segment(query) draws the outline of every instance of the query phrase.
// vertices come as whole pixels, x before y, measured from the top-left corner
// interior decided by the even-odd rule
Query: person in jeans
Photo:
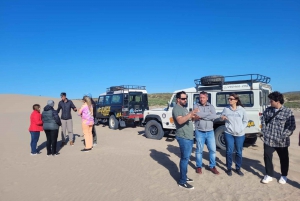
[[[94,122],[93,111],[93,107],[91,101],[91,100],[88,96],[84,96],[82,100],[83,100],[83,104],[79,110],[78,113],[81,117],[82,119],[82,127],[84,135],[85,143],[85,148],[82,150],[80,151],[86,152],[90,151],[92,149],[93,143],[92,129]]]
[[[61,94],[61,101],[59,102],[57,112],[59,113],[61,109],[62,111],[61,115],[62,131],[61,135],[62,137],[62,141],[61,146],[62,148],[65,144],[66,146],[66,131],[67,129],[68,133],[70,144],[72,147],[74,145],[73,140],[73,123],[71,114],[71,110],[72,108],[74,112],[77,112],[77,108],[76,107],[71,100],[70,100],[66,98],[66,94],[67,93],[63,92]]]
[[[293,112],[289,109],[283,106],[284,100],[283,95],[279,92],[275,91],[268,95],[268,97],[270,100],[270,106],[263,113],[261,120],[262,124],[262,128],[261,132],[263,133],[264,141],[264,159],[266,175],[264,177],[262,181],[264,183],[268,183],[273,180],[274,170],[272,160],[273,154],[275,150],[278,155],[280,160],[281,170],[281,176],[279,180],[279,184],[284,184],[287,182],[287,178],[289,166],[289,155],[288,148],[290,145],[290,136],[296,128],[295,119]]]
[[[245,109],[243,107],[238,95],[234,93],[231,93],[228,99],[230,106],[225,107],[221,115],[221,119],[225,121],[225,131],[224,135],[226,146],[226,162],[227,170],[226,172],[228,176],[232,176],[232,155],[235,147],[235,162],[236,168],[235,170],[238,175],[244,176],[241,170],[242,162],[242,154],[243,146],[245,138],[245,134],[244,130],[247,126],[248,120]]]
[[[96,104],[92,97],[92,95],[93,94],[89,93],[86,95],[90,98],[93,108],[93,115],[94,121],[95,123],[96,113]],[[96,146],[97,144],[97,135],[95,125],[94,123],[92,128],[93,142],[93,146]]]
[[[180,149],[181,153],[180,164],[179,163],[180,169],[180,179],[178,183],[179,187],[182,187],[188,189],[194,189],[194,187],[188,183],[186,182],[193,182],[193,180],[187,177],[187,169],[189,160],[192,150],[194,139],[193,141],[194,135],[192,119],[195,115],[198,110],[199,109],[194,109],[193,111],[189,112],[186,108],[187,96],[185,92],[181,91],[176,94],[177,103],[174,107],[172,111],[172,114],[176,128],[176,138],[179,144]]]
[[[37,143],[39,139],[40,135],[40,131],[43,131],[43,124],[40,112],[40,105],[38,104],[34,104],[33,107],[33,111],[30,116],[30,122],[29,131],[31,135],[31,144],[30,142],[31,150],[31,155],[36,155],[40,152],[37,149]]]
[[[207,92],[202,91],[199,95],[199,103],[194,104],[194,109],[199,109],[199,111],[196,115],[200,118],[199,119],[195,119],[195,126],[196,148],[196,171],[198,174],[202,174],[202,156],[204,144],[206,144],[209,152],[209,167],[211,172],[217,175],[219,174],[218,170],[216,168],[216,145],[215,138],[214,134],[213,121],[217,118],[214,106],[209,103],[208,100],[208,96]]]
[[[61,121],[56,110],[54,110],[54,101],[52,100],[48,100],[47,104],[44,108],[44,110],[42,113],[43,127],[46,134],[47,142],[47,156],[51,156],[49,155],[55,156],[59,154],[56,150],[57,145],[57,141],[59,129],[59,126],[62,126]]]

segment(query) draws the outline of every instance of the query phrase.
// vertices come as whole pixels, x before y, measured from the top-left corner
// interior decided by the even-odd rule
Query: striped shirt
[[[280,112],[267,124],[265,123],[273,117],[276,112],[274,107],[268,107],[264,112],[261,119],[262,124],[262,128],[261,130],[263,134],[264,138],[264,143],[272,147],[288,147],[290,144],[290,140],[289,136],[292,135],[293,132],[296,128],[295,118],[292,111],[288,108],[287,108],[283,106],[279,109]]]

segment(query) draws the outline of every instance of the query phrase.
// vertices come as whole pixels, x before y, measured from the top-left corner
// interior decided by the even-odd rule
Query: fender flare
[[[144,119],[143,122],[144,123],[146,122],[149,121],[149,119],[155,119],[159,122],[162,123],[161,117],[158,115],[152,114],[147,115]]]

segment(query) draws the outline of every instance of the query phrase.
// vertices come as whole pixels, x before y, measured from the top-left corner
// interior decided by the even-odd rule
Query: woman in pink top
[[[82,119],[82,126],[85,142],[85,148],[80,151],[86,152],[90,151],[92,148],[93,139],[92,132],[92,127],[94,123],[93,112],[93,108],[91,103],[91,99],[87,96],[84,96],[82,100],[83,100],[83,104],[78,112]]]

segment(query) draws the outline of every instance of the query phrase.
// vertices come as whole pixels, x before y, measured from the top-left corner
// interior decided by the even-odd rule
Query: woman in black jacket
[[[59,154],[56,150],[57,140],[58,136],[59,126],[61,126],[61,121],[56,110],[54,110],[54,101],[52,100],[48,100],[47,104],[44,108],[44,110],[42,113],[43,128],[46,134],[47,140],[47,156],[51,156],[49,155],[55,156]]]

